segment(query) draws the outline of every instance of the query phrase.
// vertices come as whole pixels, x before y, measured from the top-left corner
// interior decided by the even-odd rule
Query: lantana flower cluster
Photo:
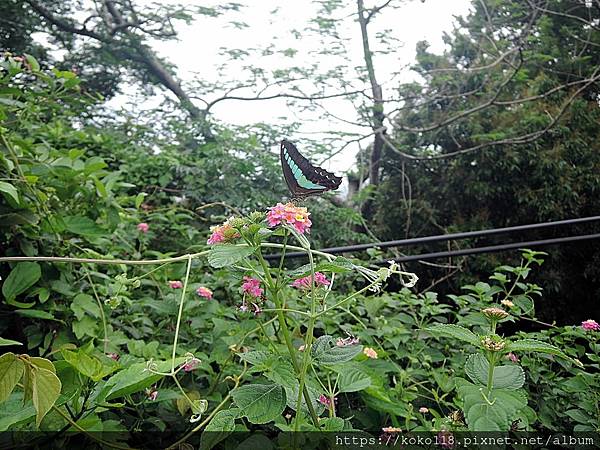
[[[306,290],[311,289],[311,284],[312,278],[309,274],[309,276],[304,277],[294,280],[291,284],[292,287],[297,288],[302,290]],[[314,272],[314,283],[315,287],[322,286],[329,286],[330,282],[324,274],[320,272]]]
[[[267,222],[270,227],[274,227],[281,224],[287,224],[291,225],[301,234],[311,231],[310,230],[312,223],[309,217],[310,214],[305,207],[298,207],[290,203],[284,204],[278,202],[276,206],[269,208],[269,212],[267,214]]]
[[[211,299],[213,294],[213,292],[209,289],[203,286],[201,286],[196,289],[196,292],[198,296],[203,297],[207,299]]]
[[[261,313],[261,309],[258,303],[261,299],[264,293],[264,289],[260,287],[261,280],[248,276],[243,276],[242,290],[244,297],[243,302],[239,309],[243,312],[249,311],[251,306],[252,307],[254,315]],[[251,297],[252,301],[247,301],[247,297]]]
[[[581,322],[581,326],[584,330],[589,331],[600,331],[600,324],[594,320],[591,319]]]
[[[232,217],[225,222],[221,225],[211,227],[211,235],[207,241],[207,245],[212,245],[220,243],[224,243],[229,242],[235,239],[240,237],[239,232],[233,227],[232,222],[236,218]]]

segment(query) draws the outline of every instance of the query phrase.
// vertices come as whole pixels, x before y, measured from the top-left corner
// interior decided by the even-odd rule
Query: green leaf
[[[36,425],[38,428],[43,418],[52,407],[60,395],[61,383],[57,376],[51,371],[41,367],[37,367],[32,370],[31,376],[32,382],[32,398],[34,406],[36,410]]]
[[[41,278],[41,269],[39,264],[35,262],[21,262],[14,267],[3,284],[2,288],[2,292],[5,298],[9,300],[13,299],[18,295],[22,293],[35,284]]]
[[[250,422],[256,424],[261,424],[269,422],[281,415],[286,405],[286,395],[283,387],[276,384],[265,385],[261,384],[252,384],[236,388],[231,393],[235,403],[240,409],[240,414],[247,417]]]
[[[60,352],[67,363],[68,363],[80,373],[96,382],[113,372],[118,368],[118,364],[115,362],[114,364],[108,365],[103,364],[97,357],[88,355],[83,349],[79,349],[77,352],[65,349]]]
[[[341,393],[348,392],[355,392],[363,390],[367,388],[371,385],[371,378],[366,374],[356,367],[345,367],[341,368],[338,380],[338,388]]]
[[[331,417],[329,418],[321,419],[319,423],[323,431],[334,431],[339,432],[343,430],[345,425],[345,420],[339,417]]]
[[[78,320],[82,320],[85,314],[87,313],[95,318],[100,318],[100,310],[98,305],[94,299],[89,295],[79,293],[73,300],[71,304],[71,309],[74,313]]]
[[[35,415],[35,410],[32,404],[24,408],[23,393],[17,390],[6,402],[0,404],[0,432],[4,432],[15,425],[21,423],[30,421]]]
[[[238,445],[234,450],[254,450],[258,449],[263,450],[273,450],[273,444],[272,440],[263,435],[259,434],[253,434]]]
[[[329,335],[324,335],[316,340],[312,347],[312,356],[314,360],[322,364],[329,365],[339,364],[350,361],[357,355],[362,352],[363,347],[360,345],[352,345],[339,347],[331,344],[333,340],[333,337]]]
[[[510,352],[531,351],[544,353],[551,354],[561,357],[570,361],[574,361],[569,357],[557,347],[551,344],[541,341],[533,339],[523,339],[518,341],[509,342],[505,350],[506,352]]]
[[[23,344],[17,341],[12,340],[3,338],[0,337],[0,346],[1,346],[22,345],[24,345]]]
[[[222,245],[216,245],[212,247],[208,256],[208,260],[210,265],[215,268],[220,268],[230,266],[251,255],[255,251],[254,247],[220,244]]]
[[[200,450],[210,450],[217,444],[228,436],[235,428],[235,419],[238,417],[239,411],[236,407],[232,409],[217,412],[206,427],[201,435]]]
[[[24,54],[28,63],[30,66],[32,71],[35,72],[39,72],[40,70],[40,66],[37,60],[32,55],[28,54]]]
[[[473,384],[462,378],[456,378],[456,384],[459,395],[463,400],[463,407],[469,429],[475,431],[487,431],[496,430],[507,431],[511,423],[517,416],[517,412],[527,407],[527,397],[523,390],[494,389],[487,395],[483,395],[487,392],[484,387]],[[496,425],[492,425],[486,420],[481,420],[484,417],[491,421]]]
[[[25,367],[23,362],[14,354],[10,352],[0,356],[0,403],[5,401],[10,395],[19,381],[21,380]]]
[[[492,381],[494,389],[510,389],[515,390],[521,388],[525,381],[525,375],[523,369],[517,365],[495,366]],[[473,354],[469,356],[465,365],[465,372],[474,383],[479,384],[483,386],[487,386],[489,363],[483,355],[479,354]]]
[[[93,221],[90,218],[81,216],[68,216],[63,218],[65,225],[66,229],[72,233],[88,237],[97,237],[102,236],[107,233],[101,228]]]
[[[565,414],[578,423],[587,424],[593,425],[594,421],[592,417],[590,417],[580,409],[573,409],[566,411]]]
[[[15,310],[15,314],[16,313],[24,317],[26,317],[36,319],[53,320],[58,321],[58,319],[55,319],[53,315],[45,311],[35,310],[25,309],[27,310]]]
[[[315,267],[314,271],[340,273],[344,273],[352,271],[356,267],[349,259],[342,257],[338,257],[331,261],[326,261],[318,263]],[[310,264],[306,264],[289,272],[288,275],[293,278],[297,278],[309,275],[312,273],[311,266]]]
[[[143,192],[140,193],[139,192],[135,198],[135,208],[138,209],[139,209],[145,198],[148,194]]]
[[[276,360],[276,355],[268,352],[262,351],[249,351],[251,352],[240,353],[239,355],[242,360],[247,362],[255,366],[267,367],[267,363],[272,362]]]
[[[437,336],[449,337],[457,339],[468,343],[474,346],[478,347],[481,345],[479,337],[473,333],[469,330],[461,326],[452,324],[437,324],[427,328],[424,330]]]
[[[13,199],[16,204],[20,203],[17,189],[11,184],[6,182],[0,181],[0,192],[4,193],[8,196]]]
[[[106,400],[109,400],[133,393],[141,391],[157,382],[163,376],[151,372],[146,369],[146,363],[135,363],[126,369],[119,372],[114,375],[106,381],[106,385],[110,387],[106,395]],[[171,371],[171,361],[163,361],[156,364],[157,371],[165,373]],[[186,360],[181,357],[175,360],[176,367]]]

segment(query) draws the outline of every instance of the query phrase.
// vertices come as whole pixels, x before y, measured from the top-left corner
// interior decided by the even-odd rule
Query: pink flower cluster
[[[292,282],[291,286],[296,288],[305,290],[311,288],[311,276],[307,276],[298,279]],[[323,273],[319,272],[314,272],[314,281],[315,287],[322,286],[329,286],[330,282]]]
[[[519,361],[519,360],[518,356],[511,352],[509,352],[506,356],[506,358],[514,363],[518,363]]]
[[[231,226],[230,219],[221,225],[211,227],[211,235],[207,241],[207,244],[211,245],[221,243],[228,242],[237,238],[241,235]]]
[[[269,208],[269,212],[267,214],[267,222],[270,227],[274,227],[280,224],[288,224],[293,226],[298,232],[302,234],[309,231],[312,224],[309,218],[310,214],[305,207],[297,207],[290,203],[284,204],[278,202],[276,206]]]
[[[345,338],[338,338],[336,341],[336,346],[339,347],[343,347],[355,345],[358,345],[360,341],[359,338],[353,336],[349,336]]]
[[[581,326],[584,330],[589,331],[600,331],[600,324],[594,320],[591,319],[581,322]]]
[[[147,398],[152,401],[156,401],[157,398],[159,394],[158,390],[153,386],[153,387],[146,389],[145,393],[146,393]]]
[[[330,408],[332,405],[332,400],[331,398],[326,396],[323,394],[321,394],[318,399],[319,402],[328,408]],[[334,398],[334,400],[337,400],[337,398]]]
[[[194,357],[193,357],[181,365],[182,369],[186,372],[190,372],[194,370],[198,367],[201,362],[200,360]]]
[[[169,281],[169,287],[173,289],[179,289],[183,287],[183,283],[180,281]]]
[[[106,353],[106,357],[107,356],[115,361],[118,361],[120,359],[120,355],[118,353],[112,352],[108,352],[110,353]]]
[[[149,225],[146,223],[139,223],[137,226],[138,231],[139,231],[144,234],[148,232],[149,228]]]
[[[244,281],[242,285],[242,289],[244,293],[249,295],[253,297],[261,297],[264,291],[260,286],[260,280],[248,276],[244,276],[243,279]]]
[[[196,288],[196,292],[198,296],[203,297],[207,299],[211,299],[213,294],[211,290],[203,286]]]

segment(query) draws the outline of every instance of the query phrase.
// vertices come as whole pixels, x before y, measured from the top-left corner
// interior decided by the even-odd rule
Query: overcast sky
[[[305,34],[294,36],[292,30],[303,30],[316,15],[319,5],[309,0],[284,1],[280,0],[237,0],[246,6],[238,12],[231,12],[219,18],[200,17],[191,25],[178,25],[179,42],[156,42],[152,45],[161,57],[165,57],[177,67],[177,76],[191,87],[197,81],[220,83],[224,79],[235,80],[240,78],[242,64],[250,64],[270,69],[316,62],[324,69],[335,63],[335,59],[316,54],[322,45],[316,38]],[[414,60],[416,42],[427,39],[433,52],[443,52],[442,32],[451,30],[455,15],[467,14],[470,0],[432,0],[403,2],[396,0],[397,9],[388,8],[374,19],[369,29],[372,50],[382,49],[375,37],[379,31],[398,40],[393,53],[374,55],[374,62],[379,82],[389,95],[398,82],[414,79],[414,73],[402,68],[410,65]],[[218,104],[212,111],[216,118],[222,122],[242,125],[260,122],[279,124],[284,120],[299,120],[303,122],[302,130],[291,139],[301,139],[304,133],[313,137],[331,130],[368,133],[368,129],[353,126],[338,120],[313,122],[317,113],[290,111],[283,100],[245,102],[229,100]],[[347,18],[340,21],[342,38],[347,38],[346,49],[351,60],[350,67],[364,65],[360,31],[355,12],[355,2],[349,2],[351,8],[337,12],[334,17]],[[267,57],[250,59],[231,65],[224,76],[217,73],[217,67],[225,61],[221,48],[265,48],[272,44],[278,49],[293,48],[300,50],[292,59],[277,53]],[[323,106],[342,119],[353,122],[357,120],[356,110],[349,102],[340,100],[323,101]],[[353,145],[324,166],[339,172],[351,169],[358,146]],[[122,106],[132,98],[125,95],[112,100],[111,105]],[[206,1],[198,0],[180,1],[169,0],[168,3],[182,3],[192,5],[207,5]],[[331,88],[310,86],[314,92],[335,93]],[[236,95],[254,96],[255,90],[236,91]],[[248,23],[248,27],[240,29],[231,24],[235,21]],[[366,0],[366,7],[381,3]],[[279,88],[266,92],[271,94],[283,91]],[[398,71],[402,74],[393,78],[391,74]],[[160,102],[162,93],[155,98],[156,103]],[[135,101],[130,107],[140,108]],[[206,100],[216,98],[209,95]],[[204,106],[200,100],[198,106]]]

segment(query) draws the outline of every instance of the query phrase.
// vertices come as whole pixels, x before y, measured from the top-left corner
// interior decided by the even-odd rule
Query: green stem
[[[128,446],[125,446],[103,440],[97,437],[92,433],[89,432],[71,419],[67,414],[60,410],[60,408],[53,405],[52,409],[60,414],[69,424],[95,441],[107,447],[125,450],[136,450]]]
[[[185,278],[181,296],[179,308],[176,325],[173,347],[172,356],[171,373],[175,373],[175,362],[177,346],[181,320],[182,316],[185,297],[191,268],[191,264],[193,259],[192,255],[187,255],[188,262],[187,265]]]
[[[300,378],[299,382],[300,384],[296,410],[300,412],[302,396],[302,392],[306,389],[305,386],[307,369],[310,363],[310,357],[315,323],[317,316],[316,312],[317,304],[315,293],[314,261],[308,245],[308,253],[311,270],[311,290],[310,294],[311,300],[311,311],[304,347],[304,355],[301,370],[299,374]],[[300,415],[297,414],[294,426],[294,430],[296,433],[299,429],[300,419],[299,421]],[[309,399],[306,399],[307,405],[312,403]]]
[[[166,448],[166,450],[177,448],[187,440],[192,435],[197,432],[210,422],[212,419],[223,407],[231,398],[231,394],[228,394],[207,417],[194,428],[177,441],[171,445]],[[234,378],[235,383],[231,391],[238,387],[241,380],[246,372],[245,368],[244,371],[238,376]]]
[[[100,313],[103,326],[104,338],[103,340],[104,344],[103,348],[105,355],[108,350],[108,337],[107,324],[105,315],[104,310],[104,306],[100,300],[100,299],[95,288],[95,285],[93,281],[87,268],[84,268],[89,282],[92,288],[93,293],[98,305]]]
[[[317,318],[318,317],[338,307],[347,302],[353,298],[363,293],[369,289],[374,283],[371,284],[349,296],[333,305],[332,307],[322,311],[316,314]]]
[[[284,229],[283,247],[282,249],[280,261],[277,274],[277,276],[276,285],[278,289],[280,287],[281,275],[282,273],[286,250],[287,249],[288,233],[287,229]]]
[[[488,395],[490,394],[493,387],[493,378],[496,360],[495,356],[493,354],[488,360],[489,364],[488,373],[487,387],[487,391]]]
[[[206,251],[174,257],[154,260],[134,260],[112,259],[75,258],[69,257],[45,257],[41,256],[35,257],[0,257],[0,262],[12,262],[35,261],[55,262],[76,263],[90,263],[114,265],[122,264],[129,265],[150,265],[174,262],[184,261],[190,258],[194,259],[198,257],[207,255],[210,251],[206,249]]]
[[[287,347],[296,375],[299,376],[301,368],[300,367],[296,357],[296,350],[293,345],[282,308],[282,301],[279,295],[279,290],[275,289],[272,278],[265,260],[261,252],[258,252],[258,259],[263,269],[263,270],[268,288],[272,295],[277,309],[277,316],[280,326],[280,330],[283,335],[284,341]],[[314,425],[318,427],[318,417],[313,406],[307,389],[298,389],[304,396]],[[296,413],[299,415],[301,411],[297,410]],[[311,349],[304,349],[308,352]]]

